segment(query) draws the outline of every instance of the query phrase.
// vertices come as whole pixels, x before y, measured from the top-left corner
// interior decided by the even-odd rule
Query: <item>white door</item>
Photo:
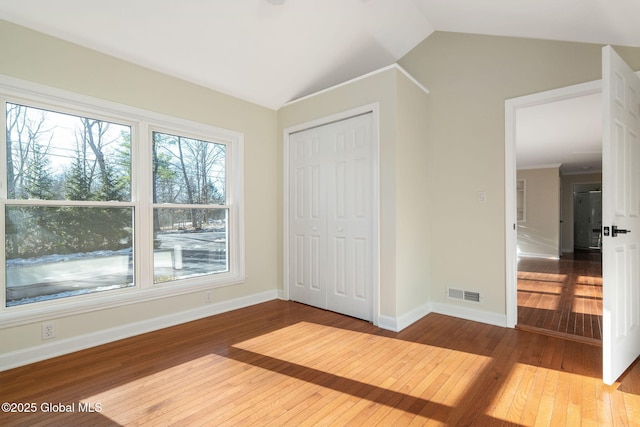
[[[327,197],[327,220],[328,260],[326,281],[327,285],[327,309],[363,319],[372,320],[372,284],[373,280],[372,203],[373,194],[371,113],[329,125],[326,129],[327,145],[329,159],[327,163],[328,180]]]
[[[289,289],[291,299],[310,305],[326,308],[326,287],[323,282],[326,259],[326,220],[324,211],[326,190],[323,184],[324,179],[321,175],[321,169],[326,168],[326,153],[322,149],[323,129],[320,127],[297,133],[290,136],[290,201],[289,205],[290,231]]]
[[[371,321],[373,316],[374,225],[373,220],[373,163],[372,118],[370,113],[290,135],[290,194],[292,199],[289,204],[290,232],[289,287],[291,299],[319,307]]]
[[[603,147],[603,321],[603,381],[607,384],[612,384],[640,354],[640,140],[640,80],[610,46],[603,49],[603,92],[604,114]],[[615,228],[622,231],[616,234]]]

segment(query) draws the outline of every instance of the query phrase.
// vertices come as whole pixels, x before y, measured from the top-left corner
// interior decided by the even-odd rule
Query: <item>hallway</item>
[[[602,266],[600,252],[584,252],[563,255],[559,260],[534,258],[519,258],[518,263],[518,328],[597,345],[602,344]]]

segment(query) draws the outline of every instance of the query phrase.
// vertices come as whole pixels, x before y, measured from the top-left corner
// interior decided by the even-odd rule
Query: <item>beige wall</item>
[[[279,222],[279,190],[277,185],[279,161],[277,155],[276,112],[265,108],[80,47],[0,20],[0,74],[6,75],[111,101],[225,128],[243,133],[245,144],[245,193],[246,273],[248,277],[244,284],[215,289],[213,293],[214,303],[277,289],[278,277],[278,229],[272,225]],[[203,293],[194,293],[63,318],[56,319],[56,340],[90,334],[157,317],[166,316],[201,307],[206,303]],[[39,323],[0,329],[0,353],[27,348],[41,344]]]
[[[559,167],[552,168],[521,170],[517,170],[517,179],[525,179],[525,204],[526,208],[525,221],[518,222],[517,229],[518,234],[517,241],[517,246],[519,255],[547,257],[558,257],[560,253],[560,176]]]
[[[282,129],[372,102],[380,102],[380,185],[381,281],[386,284],[380,296],[380,313],[397,318],[426,303],[464,304],[445,300],[445,289],[449,286],[483,292],[482,311],[505,314],[504,100],[600,78],[600,46],[584,44],[435,32],[400,60],[400,64],[431,91],[428,97],[419,96],[396,71],[383,73],[291,105],[277,112],[19,27],[0,20],[0,73],[116,102],[243,132],[245,139],[246,260],[248,280],[244,284],[214,290],[214,301],[225,301],[283,287],[282,235],[283,177]],[[58,338],[70,338],[203,306],[204,296],[196,293],[64,318],[56,320]],[[2,352],[40,345],[39,323],[0,330]],[[640,49],[617,49],[635,70],[640,69]],[[478,202],[478,191],[486,191],[486,203]]]
[[[601,75],[601,47],[597,45],[451,33],[435,32],[398,62],[430,90],[429,109],[427,116],[430,148],[433,159],[431,166],[431,247],[431,300],[435,303],[456,303],[445,299],[445,288],[451,286],[481,291],[484,297],[482,309],[499,314],[506,314],[505,231],[505,122],[504,101],[511,98],[598,79]],[[634,69],[640,69],[640,49],[618,49]],[[487,202],[478,203],[477,191],[486,191]]]
[[[398,73],[397,78],[398,92],[397,115],[396,152],[396,223],[397,315],[401,316],[411,312],[429,301],[430,293],[429,283],[430,277],[431,237],[431,227],[430,214],[432,201],[430,196],[432,184],[430,180],[430,171],[433,160],[427,138],[426,116],[429,98],[402,74]]]

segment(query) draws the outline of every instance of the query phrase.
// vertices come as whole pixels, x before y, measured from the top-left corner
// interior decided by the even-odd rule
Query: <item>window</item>
[[[133,208],[131,204],[130,147],[131,127],[92,118],[58,113],[19,104],[6,103],[6,169],[7,197],[5,208],[6,305],[11,306],[88,293],[133,286]]]
[[[113,306],[123,302],[168,296],[242,282],[244,277],[242,194],[242,135],[214,127],[77,95],[41,86],[38,95],[33,95],[33,85],[0,76],[0,94],[5,110],[3,126],[6,130],[1,149],[0,203],[2,207],[3,304],[0,308],[4,319],[31,321],[39,314],[55,312],[63,301],[66,314]]]
[[[226,145],[217,143],[157,132],[153,132],[153,189],[154,271],[154,279],[156,283],[228,271],[227,238],[228,208],[225,204],[226,184]]]

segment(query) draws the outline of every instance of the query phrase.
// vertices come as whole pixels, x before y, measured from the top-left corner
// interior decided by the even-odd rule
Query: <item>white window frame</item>
[[[244,282],[245,276],[243,150],[244,138],[242,133],[116,103],[10,77],[0,74],[0,100],[3,111],[0,123],[0,163],[3,171],[0,175],[0,243],[4,249],[5,235],[5,208],[7,204],[6,161],[6,102],[14,103],[113,122],[131,126],[131,183],[131,202],[95,202],[96,205],[105,204],[111,206],[131,206],[135,208],[134,229],[134,286],[125,288],[6,307],[6,294],[5,255],[4,250],[0,251],[0,262],[2,266],[0,300],[0,329],[39,321],[58,316],[66,316],[134,303],[185,294]],[[152,136],[153,130],[192,137],[226,145],[226,178],[227,184],[226,203],[223,207],[228,209],[228,270],[224,272],[154,284],[153,269]],[[54,201],[55,205],[73,205],[73,201]]]

